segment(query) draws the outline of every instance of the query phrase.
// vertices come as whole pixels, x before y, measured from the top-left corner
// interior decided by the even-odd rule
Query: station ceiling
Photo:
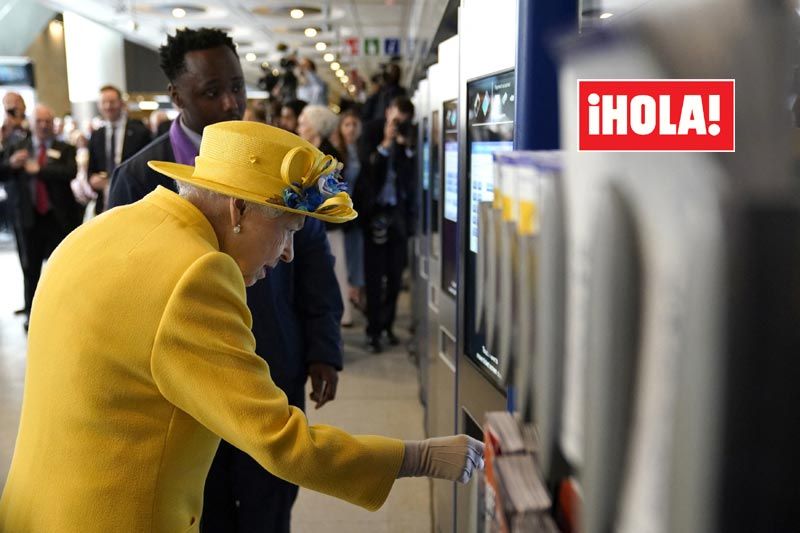
[[[127,39],[153,49],[163,44],[167,35],[182,27],[218,27],[227,30],[237,43],[248,83],[253,86],[263,74],[262,68],[275,68],[282,53],[277,50],[281,42],[300,55],[311,58],[330,83],[338,84],[338,89],[344,89],[323,60],[325,53],[331,53],[349,74],[354,68],[360,76],[367,78],[379,70],[380,64],[389,60],[389,56],[352,56],[346,43],[347,38],[356,38],[362,43],[365,38],[407,37],[414,11],[419,15],[424,4],[443,3],[437,0],[205,0],[39,0],[42,4],[56,11],[71,11],[124,34]],[[301,18],[293,18],[292,11],[300,9],[303,13]],[[318,50],[317,43],[325,43],[325,50]]]

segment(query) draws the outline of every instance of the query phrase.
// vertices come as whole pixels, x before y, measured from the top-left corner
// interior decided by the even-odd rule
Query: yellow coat
[[[38,288],[30,323],[27,367],[21,422],[10,472],[0,503],[0,529],[3,533],[168,532],[198,531],[205,477],[221,437],[245,451],[273,474],[302,486],[335,496],[374,511],[381,506],[392,486],[403,457],[402,441],[374,436],[353,436],[330,426],[309,426],[303,412],[288,405],[284,393],[271,381],[267,364],[256,353],[242,275],[232,257],[220,252],[212,227],[198,209],[172,192],[160,187],[138,203],[115,209],[73,232],[54,252]]]

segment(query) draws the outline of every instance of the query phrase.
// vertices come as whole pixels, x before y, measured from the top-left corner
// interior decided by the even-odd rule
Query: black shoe
[[[370,337],[368,341],[367,348],[368,351],[375,354],[380,353],[383,351],[382,345],[378,337]]]
[[[391,331],[387,330],[386,333],[387,339],[389,344],[393,346],[397,346],[400,342],[397,336]]]

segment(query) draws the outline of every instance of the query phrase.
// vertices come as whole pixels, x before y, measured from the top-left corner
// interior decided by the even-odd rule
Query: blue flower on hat
[[[316,183],[316,187],[312,185],[306,189],[300,192],[290,187],[284,188],[284,203],[287,207],[307,212],[314,212],[328,199],[342,192],[347,192],[347,184],[340,180],[338,169],[319,178]]]

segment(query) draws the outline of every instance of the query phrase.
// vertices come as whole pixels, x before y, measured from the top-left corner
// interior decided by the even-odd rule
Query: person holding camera
[[[372,81],[377,90],[368,98],[363,107],[362,112],[362,118],[365,122],[382,119],[387,109],[395,99],[403,96],[407,96],[407,90],[400,85],[400,80],[402,73],[399,65],[395,63],[390,63],[382,67],[382,71],[377,78],[373,77]]]
[[[364,232],[364,263],[367,304],[367,340],[369,350],[376,354],[382,351],[382,336],[385,331],[389,343],[396,346],[399,342],[393,331],[397,300],[401,287],[402,273],[407,261],[407,240],[413,229],[414,206],[413,199],[414,169],[413,132],[412,121],[415,107],[407,97],[401,96],[394,99],[385,112],[385,118],[366,124],[361,139],[362,174],[356,182],[354,200]]]
[[[297,94],[297,98],[305,101],[312,105],[328,106],[328,89],[327,85],[320,77],[317,73],[315,63],[307,58],[300,58],[298,65],[298,72],[297,76],[298,80]]]

